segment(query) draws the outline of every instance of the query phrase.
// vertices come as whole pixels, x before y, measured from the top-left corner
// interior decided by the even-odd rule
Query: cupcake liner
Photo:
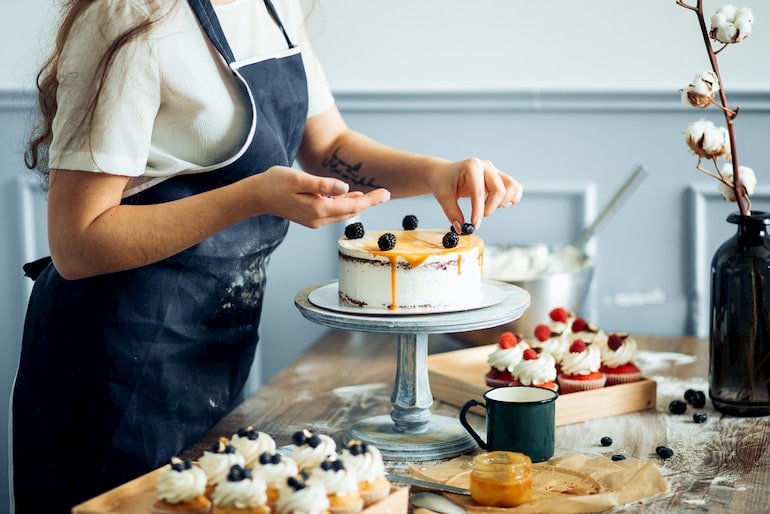
[[[386,497],[390,492],[390,485],[388,484],[387,486],[380,489],[363,490],[359,491],[364,503],[364,507],[367,507]]]
[[[354,514],[362,511],[364,506],[365,501],[361,497],[357,502],[350,505],[330,505],[328,510],[333,514]]]
[[[211,503],[207,498],[203,497],[192,501],[179,504],[169,504],[159,500],[152,503],[149,510],[151,514],[208,514],[211,510]]]
[[[605,386],[615,385],[629,383],[641,380],[643,377],[641,371],[631,373],[619,373],[605,372],[606,381]]]
[[[600,378],[588,380],[571,379],[561,374],[557,379],[558,381],[560,393],[564,394],[598,389],[604,387],[606,382],[606,378],[604,375]]]

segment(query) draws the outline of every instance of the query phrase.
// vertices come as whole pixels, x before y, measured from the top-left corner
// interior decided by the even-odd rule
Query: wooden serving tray
[[[486,358],[497,345],[486,345],[428,356],[428,371],[430,385],[434,398],[461,408],[469,400],[483,401],[483,394],[491,388],[485,384],[484,374],[490,369]],[[628,413],[656,407],[656,381],[649,379],[644,379],[633,383],[614,385],[596,390],[560,395],[556,401],[556,426],[565,425],[593,419]],[[483,409],[475,408],[471,411],[483,413]]]
[[[72,510],[72,514],[147,514],[151,511],[149,507],[156,498],[156,478],[162,468],[159,468],[79,505],[75,506]],[[376,503],[363,510],[361,514],[406,514],[408,510],[409,494],[409,487],[392,487],[389,495]]]

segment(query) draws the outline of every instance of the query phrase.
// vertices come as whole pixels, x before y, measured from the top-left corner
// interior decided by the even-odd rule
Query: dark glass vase
[[[711,268],[711,300],[709,394],[715,408],[724,413],[739,416],[755,416],[770,415],[770,289],[770,239],[766,230],[770,224],[770,212],[753,212],[749,217],[735,213],[728,216],[727,221],[737,225],[737,233],[723,244],[714,255]]]

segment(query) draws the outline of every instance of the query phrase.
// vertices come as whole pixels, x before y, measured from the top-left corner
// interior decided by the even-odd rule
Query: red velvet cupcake
[[[514,367],[520,362],[524,351],[530,347],[527,343],[523,341],[516,335],[511,332],[503,332],[498,339],[498,343],[494,350],[489,354],[487,361],[491,367],[485,375],[485,382],[490,387],[499,387],[511,385],[514,379],[513,372]]]
[[[564,357],[561,363],[561,370],[557,378],[561,394],[598,389],[604,387],[606,380],[604,374],[600,371],[601,363],[601,354],[599,348],[594,344],[586,344],[582,339],[577,339],[571,345],[568,352]]]
[[[600,370],[606,377],[606,386],[633,382],[642,379],[642,373],[635,363],[637,352],[637,345],[635,340],[625,333],[611,333],[608,337],[608,342],[606,347],[602,349],[602,365]]]

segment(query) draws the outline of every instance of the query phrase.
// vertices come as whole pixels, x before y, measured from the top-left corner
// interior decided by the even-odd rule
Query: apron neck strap
[[[236,59],[228,43],[210,0],[189,0],[190,5],[210,40],[229,65],[234,63]],[[270,0],[264,0],[265,5],[272,19],[281,30],[289,48],[294,48],[295,46],[290,39],[279,17],[275,8]]]

